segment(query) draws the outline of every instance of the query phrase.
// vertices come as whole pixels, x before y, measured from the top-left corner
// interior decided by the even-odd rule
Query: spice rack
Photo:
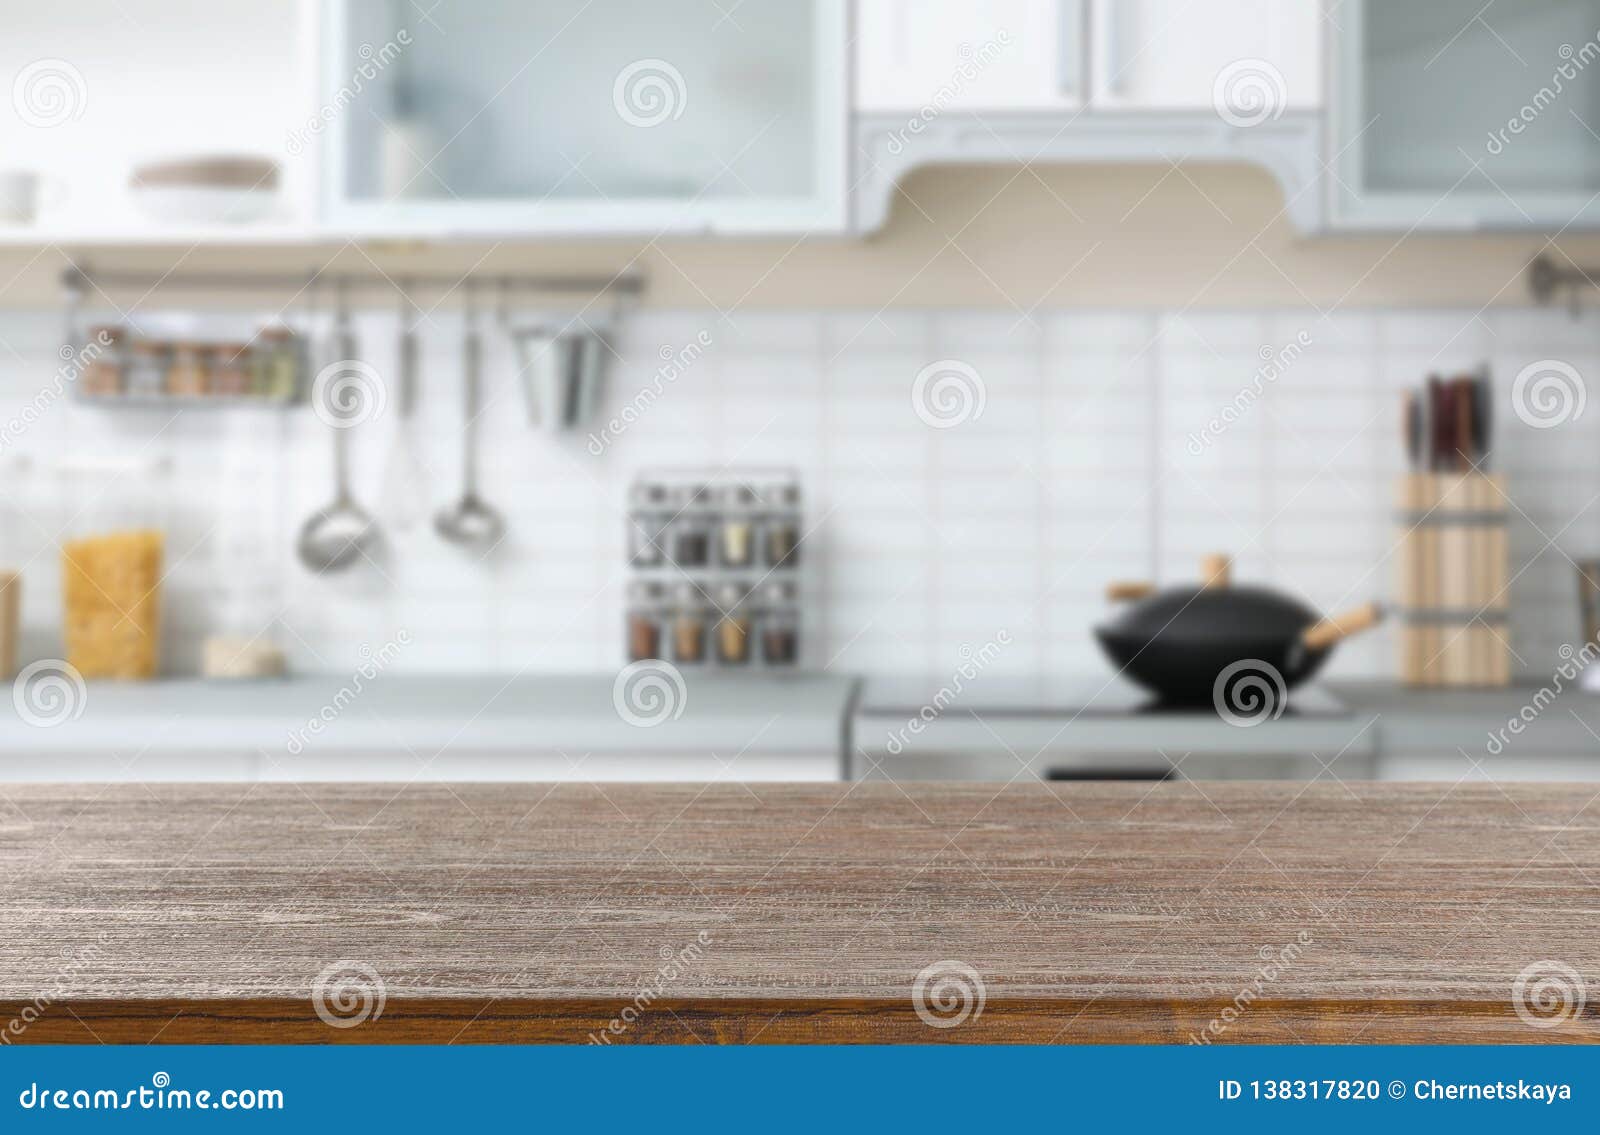
[[[1501,476],[1470,473],[1413,473],[1400,477],[1396,490],[1398,541],[1397,551],[1398,665],[1401,680],[1415,686],[1506,686],[1512,681],[1508,635],[1508,505]]]
[[[288,406],[301,400],[306,384],[307,354],[302,337],[281,323],[269,322],[246,339],[220,340],[139,331],[123,323],[90,327],[69,362],[74,371],[76,399],[84,403],[120,406]]]
[[[736,669],[795,667],[800,660],[803,511],[799,476],[794,470],[683,470],[641,471],[629,491],[628,552],[633,578],[629,588],[625,649],[630,660],[660,659],[684,666]]]

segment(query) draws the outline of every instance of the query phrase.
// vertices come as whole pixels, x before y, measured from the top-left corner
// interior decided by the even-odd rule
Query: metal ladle
[[[473,296],[468,284],[463,321],[463,383],[464,393],[463,452],[463,492],[456,504],[438,513],[435,518],[435,529],[444,540],[463,546],[488,550],[499,542],[505,531],[503,516],[480,497],[477,490],[477,469],[476,436],[481,397],[481,368],[482,346]]]
[[[365,372],[342,376],[346,367],[355,370],[357,346],[350,324],[348,303],[341,287],[336,320],[336,344],[340,359],[319,373],[312,392],[334,433],[335,496],[331,503],[311,515],[301,527],[297,543],[298,557],[307,568],[318,573],[348,568],[381,538],[376,520],[356,503],[350,492],[347,449],[349,429],[356,424],[357,418],[344,418],[336,396],[337,385],[363,380]],[[379,392],[369,389],[364,396],[375,399]]]

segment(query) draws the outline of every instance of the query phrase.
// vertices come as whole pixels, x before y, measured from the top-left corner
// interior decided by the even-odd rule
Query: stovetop
[[[972,713],[988,719],[1002,717],[1191,717],[1217,720],[1218,714],[1211,704],[1162,705],[1147,691],[1120,677],[1064,679],[1029,676],[980,674],[968,682],[949,676],[920,678],[908,676],[867,678],[858,703],[858,714],[914,717],[931,705],[943,715]],[[1330,718],[1350,716],[1349,709],[1321,685],[1314,683],[1290,691],[1283,718]]]

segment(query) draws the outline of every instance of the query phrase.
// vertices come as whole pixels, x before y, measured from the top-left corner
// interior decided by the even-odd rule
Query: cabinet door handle
[[[1058,0],[1057,53],[1057,83],[1059,91],[1087,101],[1089,82],[1089,0]]]

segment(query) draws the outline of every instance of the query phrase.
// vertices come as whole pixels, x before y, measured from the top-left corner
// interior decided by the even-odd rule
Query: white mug
[[[0,225],[29,225],[35,222],[41,210],[60,203],[66,197],[64,183],[35,172],[26,170],[0,171]]]

